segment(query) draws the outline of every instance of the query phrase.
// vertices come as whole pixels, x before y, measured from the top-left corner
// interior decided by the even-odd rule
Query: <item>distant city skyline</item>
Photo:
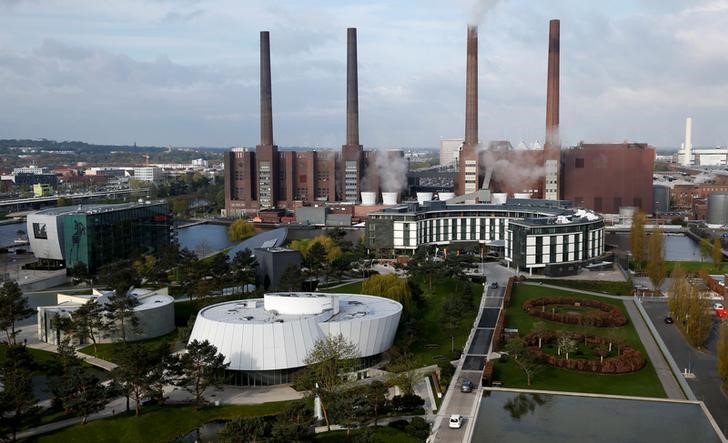
[[[728,145],[728,127],[722,123],[728,110],[727,50],[728,1],[618,1],[607,4],[572,0],[546,3],[533,0],[491,1],[353,1],[267,2],[137,0],[111,3],[74,0],[39,2],[0,0],[0,117],[0,138],[43,138],[105,144],[198,146],[254,146],[259,140],[258,30],[270,30],[273,85],[274,141],[281,146],[305,146],[338,149],[345,141],[346,26],[359,28],[360,139],[365,148],[438,147],[439,139],[464,136],[465,49],[466,23],[479,20],[480,140],[544,141],[548,19],[561,18],[561,138],[563,143],[632,141],[677,148],[683,139],[685,117],[692,116],[694,146]]]

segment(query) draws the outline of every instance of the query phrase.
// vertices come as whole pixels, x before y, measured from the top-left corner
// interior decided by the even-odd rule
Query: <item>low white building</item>
[[[127,341],[133,341],[145,340],[165,335],[175,330],[174,315],[174,298],[169,295],[167,289],[151,290],[135,288],[128,295],[136,300],[136,305],[133,310],[139,322],[138,332],[127,331]],[[53,325],[56,317],[73,319],[75,312],[83,305],[93,300],[103,306],[107,304],[109,297],[113,295],[114,291],[101,291],[93,288],[92,294],[78,295],[57,294],[57,304],[52,306],[38,306],[37,324],[38,340],[54,344],[58,344],[65,334]],[[117,341],[121,338],[106,331],[101,331],[96,343],[105,343]],[[74,337],[73,343],[79,345],[89,343],[84,338]]]
[[[341,334],[347,340],[356,345],[365,365],[392,346],[402,310],[402,304],[389,299],[369,295],[290,292],[266,293],[263,299],[242,300],[220,303],[202,309],[198,314],[190,339],[201,341],[208,340],[225,356],[228,363],[232,383],[242,385],[261,385],[289,383],[293,374],[305,365],[304,361],[318,339]]]
[[[149,166],[145,167],[136,167],[133,169],[134,179],[142,181],[151,182],[155,182],[161,180],[163,177],[163,172],[161,168],[154,166]]]

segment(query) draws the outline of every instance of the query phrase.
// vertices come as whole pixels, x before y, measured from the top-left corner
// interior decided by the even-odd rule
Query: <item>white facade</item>
[[[230,364],[229,371],[274,371],[305,367],[304,361],[317,340],[330,336],[341,334],[350,342],[356,345],[362,358],[380,354],[390,348],[394,340],[403,305],[385,298],[365,295],[314,293],[293,293],[266,293],[263,299],[233,301],[216,304],[202,309],[197,316],[190,340],[207,340],[217,348]]]
[[[28,214],[26,224],[27,224],[26,231],[29,240],[30,246],[36,257],[45,259],[60,260],[64,260],[62,249],[63,239],[61,236],[61,224],[60,219],[56,213],[46,214],[42,212]]]
[[[453,139],[441,139],[440,144],[440,165],[443,166],[451,164],[457,164],[459,158],[459,154],[460,148],[465,140],[461,138],[455,138]]]
[[[163,177],[163,173],[161,169],[153,166],[147,167],[138,167],[133,169],[134,179],[143,181],[152,182],[160,181]]]

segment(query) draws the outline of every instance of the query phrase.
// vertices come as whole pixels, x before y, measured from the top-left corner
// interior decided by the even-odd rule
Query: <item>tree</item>
[[[96,300],[92,299],[80,306],[73,314],[72,320],[73,324],[73,329],[79,340],[82,344],[87,338],[92,341],[95,357],[97,354],[97,343],[101,336],[105,324],[103,315],[104,309]]]
[[[716,270],[720,269],[720,265],[722,260],[722,248],[720,239],[716,237],[713,241],[712,246],[711,255],[714,266]]]
[[[526,341],[522,337],[518,336],[512,338],[507,341],[505,348],[509,355],[509,356],[513,358],[513,362],[523,371],[527,379],[527,386],[531,386],[533,379],[542,366],[541,362],[529,351]]]
[[[453,298],[448,298],[444,303],[442,307],[440,318],[441,323],[444,325],[445,329],[451,336],[451,344],[452,348],[450,352],[454,352],[454,335],[461,323],[464,312],[463,306],[460,302]]]
[[[701,348],[709,336],[712,328],[713,313],[706,304],[704,297],[699,292],[697,289],[691,286],[688,296],[687,303],[687,310],[685,314],[685,333],[690,343],[697,348]]]
[[[532,326],[532,334],[538,338],[538,347],[541,348],[542,346],[542,340],[548,330],[545,323],[542,321],[536,321]]]
[[[236,219],[228,228],[228,237],[231,242],[240,241],[246,239],[255,235],[255,229],[254,225],[247,220],[243,219]]]
[[[225,356],[219,353],[214,345],[210,344],[208,340],[202,341],[194,340],[186,346],[185,352],[170,359],[171,364],[172,380],[175,385],[182,387],[195,396],[195,403],[199,406],[203,405],[205,401],[203,395],[205,390],[211,386],[220,387],[224,380],[224,371],[230,364],[225,362]]]
[[[312,409],[303,401],[295,401],[290,403],[282,413],[277,416],[271,428],[271,441],[276,442],[293,442],[308,441],[313,439],[314,433],[312,427],[314,420]]]
[[[395,274],[384,274],[380,275],[374,275],[370,277],[362,283],[362,292],[366,294],[382,296],[398,302],[403,305],[403,309],[407,310],[412,305],[412,294],[406,279],[397,277]]]
[[[141,403],[144,396],[152,392],[152,384],[157,381],[149,374],[154,374],[154,369],[163,363],[166,357],[166,353],[164,348],[151,349],[139,343],[124,343],[120,348],[116,356],[117,368],[112,370],[112,377],[122,388],[127,398],[132,398],[135,403],[135,414],[140,416],[141,408]]]
[[[54,391],[59,399],[60,399],[65,411],[75,413],[79,415],[83,418],[82,424],[87,424],[88,416],[103,409],[108,401],[108,389],[102,384],[100,379],[92,372],[86,368],[77,366],[69,369],[67,373],[60,380],[60,384]]]
[[[32,316],[36,312],[28,304],[28,300],[24,296],[17,282],[13,281],[6,281],[0,288],[0,326],[5,332],[8,343],[12,345],[16,345],[16,335],[21,331],[16,329],[16,323]]]
[[[437,266],[431,261],[427,257],[425,248],[418,248],[410,259],[407,264],[407,270],[410,276],[419,276],[428,282],[428,290],[432,290],[432,281],[437,272]]]
[[[88,268],[86,264],[82,262],[77,262],[73,267],[68,269],[67,272],[68,276],[71,277],[74,284],[78,284],[85,281],[93,288],[94,277],[88,270]]]
[[[135,272],[144,279],[148,281],[157,281],[160,271],[158,265],[157,260],[154,256],[150,255],[146,255],[138,258],[131,263],[133,267]]]
[[[636,210],[633,217],[630,233],[630,244],[636,267],[640,267],[645,258],[644,254],[645,246],[645,228],[646,216],[641,210]]]
[[[295,240],[291,242],[290,248],[299,251],[304,259],[304,261],[309,260],[309,252],[312,247],[317,244],[321,245],[325,251],[325,260],[327,263],[331,263],[342,255],[341,247],[330,237],[326,235],[321,235],[311,239]]]
[[[399,387],[402,392],[405,396],[412,395],[415,393],[414,388],[418,381],[422,378],[422,374],[417,371],[419,365],[411,353],[406,353],[395,362],[390,363],[389,368],[393,375],[389,380],[389,384]]]
[[[719,337],[716,348],[718,371],[724,387],[728,384],[728,323],[722,322],[719,331]]]
[[[660,293],[660,287],[666,276],[667,272],[666,265],[664,259],[664,236],[662,230],[657,227],[650,236],[648,244],[648,261],[646,269],[646,272],[652,283],[654,290],[658,293]]]
[[[345,382],[343,375],[357,367],[360,356],[357,346],[346,339],[343,334],[333,336],[326,336],[316,341],[304,360],[306,367],[300,377],[300,383],[312,393],[320,398],[322,409],[327,426],[330,430],[330,424],[327,410],[329,402],[339,393],[340,388]]]
[[[124,291],[115,290],[114,294],[108,298],[108,301],[105,307],[104,315],[106,319],[105,328],[108,334],[112,337],[119,339],[125,343],[130,336],[139,332],[139,320],[134,311],[134,309],[138,302],[135,297],[128,294],[126,290]]]
[[[566,360],[570,359],[569,358],[569,354],[574,352],[577,348],[577,344],[575,340],[566,334],[561,334],[557,340],[558,352],[559,356],[561,352],[564,352],[566,356]]]
[[[706,238],[702,238],[699,245],[700,253],[701,257],[701,261],[711,256],[712,249],[712,245],[710,241]]]
[[[387,386],[381,381],[376,380],[366,385],[365,393],[365,397],[372,414],[374,426],[377,426],[378,419],[379,415],[385,407],[388,390]]]
[[[33,358],[26,347],[11,344],[6,349],[6,354],[0,369],[0,383],[3,387],[0,397],[0,427],[3,435],[9,434],[12,441],[16,441],[16,434],[18,430],[31,424],[38,417],[38,410],[32,387],[32,370],[34,366]]]
[[[219,441],[223,443],[254,443],[267,441],[270,436],[271,422],[265,417],[240,417],[231,421],[226,424],[224,429],[217,434]]]
[[[237,252],[232,261],[231,266],[234,280],[236,285],[246,286],[255,283],[256,269],[258,265],[256,258],[254,257],[249,249],[245,249]],[[298,269],[294,270],[298,275]]]
[[[72,200],[70,198],[62,197],[58,197],[57,201],[56,202],[57,207],[64,207],[69,206],[72,204]]]
[[[304,282],[304,278],[300,271],[298,267],[294,265],[289,265],[285,270],[281,277],[279,284],[279,289],[287,291],[300,291],[302,288]]]

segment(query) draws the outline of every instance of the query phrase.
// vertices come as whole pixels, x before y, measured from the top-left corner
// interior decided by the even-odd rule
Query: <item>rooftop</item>
[[[50,208],[37,211],[33,214],[60,216],[58,215],[76,214],[92,214],[126,210],[139,207],[163,204],[165,203],[162,201],[156,201],[148,203],[140,203],[106,204],[95,204],[75,205],[62,207]]]

